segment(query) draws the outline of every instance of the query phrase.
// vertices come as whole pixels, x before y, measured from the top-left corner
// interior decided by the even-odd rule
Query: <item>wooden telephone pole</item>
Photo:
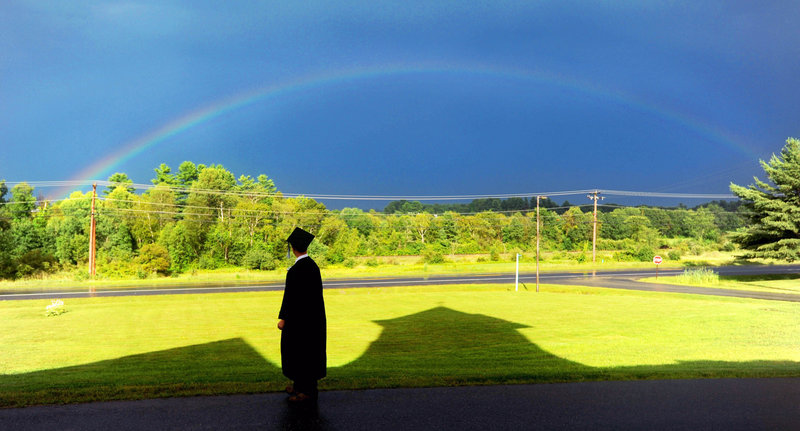
[[[592,260],[593,264],[596,263],[596,251],[597,229],[597,201],[605,198],[597,196],[601,193],[596,190],[591,195],[587,195],[588,198],[594,201],[593,218],[593,231],[592,254]]]
[[[96,192],[97,184],[93,183],[93,192],[91,204],[90,236],[89,253],[89,274],[90,278],[94,278],[96,274],[96,229],[95,208]]]

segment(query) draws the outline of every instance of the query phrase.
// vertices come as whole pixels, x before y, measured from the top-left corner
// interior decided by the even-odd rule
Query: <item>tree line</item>
[[[493,259],[503,252],[532,252],[536,244],[535,200],[520,199],[476,201],[466,206],[437,207],[404,201],[390,203],[383,212],[353,208],[329,210],[321,203],[306,197],[284,197],[267,175],[237,177],[221,165],[204,165],[186,161],[174,172],[165,163],[156,168],[152,187],[139,191],[125,173],[115,173],[98,193],[95,212],[98,275],[111,277],[148,276],[154,273],[168,275],[195,269],[211,269],[229,266],[268,270],[282,266],[287,252],[285,239],[295,226],[301,226],[317,235],[310,251],[320,263],[353,265],[358,257],[406,255],[417,255],[429,262],[440,262],[454,254],[489,254]],[[0,185],[0,278],[13,279],[66,269],[81,269],[88,259],[92,193],[75,191],[65,200],[50,202],[35,198],[34,187],[21,182],[9,190],[4,181]],[[744,227],[744,217],[739,211],[714,203],[695,208],[614,207],[598,214],[599,249],[614,250],[618,259],[648,260],[656,250],[675,237],[715,247],[724,247],[724,234]],[[540,240],[543,251],[584,252],[591,247],[593,213],[576,206],[557,208],[551,200],[540,209]]]

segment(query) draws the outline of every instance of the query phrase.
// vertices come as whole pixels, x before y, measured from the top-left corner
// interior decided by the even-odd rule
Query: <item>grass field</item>
[[[787,294],[800,294],[800,274],[749,275],[727,276],[721,276],[711,271],[696,271],[690,270],[679,276],[658,277],[660,278],[650,277],[639,280],[645,282],[680,285],[726,289],[767,292]]]
[[[541,293],[508,291],[509,285],[455,286],[326,290],[328,325],[328,377],[321,381],[321,388],[329,389],[628,379],[766,376],[800,376],[800,304],[730,298],[543,285]],[[222,394],[281,390],[286,382],[280,371],[279,332],[275,327],[281,292],[68,299],[65,314],[46,318],[45,308],[49,301],[0,301],[0,407],[24,405],[203,394]]]

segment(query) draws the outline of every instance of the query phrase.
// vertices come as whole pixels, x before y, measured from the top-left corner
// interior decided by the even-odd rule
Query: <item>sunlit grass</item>
[[[270,271],[251,270],[240,268],[224,268],[216,270],[194,270],[168,277],[151,276],[145,279],[120,279],[104,278],[101,272],[96,280],[86,280],[84,276],[76,277],[76,271],[45,275],[40,278],[12,281],[0,281],[0,292],[48,291],[73,288],[88,289],[92,287],[107,289],[152,286],[160,287],[193,284],[238,284],[280,282],[284,280],[286,269],[293,261],[286,260],[283,267]],[[435,275],[460,275],[491,273],[513,274],[516,269],[514,254],[501,253],[498,261],[491,261],[487,255],[446,255],[447,262],[439,264],[427,264],[418,256],[365,257],[353,259],[350,265],[327,265],[322,268],[323,278],[404,277],[421,277]],[[613,253],[607,252],[599,253],[596,264],[591,262],[591,255],[587,261],[580,263],[570,258],[570,254],[548,252],[543,254],[539,267],[540,272],[608,270],[623,269],[652,268],[652,262],[618,262],[610,258]],[[520,259],[520,271],[530,273],[536,271],[535,254],[527,253]],[[682,263],[666,261],[661,268],[678,268]]]
[[[794,303],[545,285],[540,293],[510,290],[511,286],[459,286],[408,287],[326,290],[329,376],[321,384],[325,389],[621,379],[757,376],[800,376],[800,305]],[[279,391],[286,382],[280,372],[279,332],[275,327],[281,292],[260,292],[196,295],[70,299],[65,300],[66,313],[51,318],[44,315],[49,301],[0,301],[0,406],[197,394]]]
[[[688,270],[682,275],[656,278],[650,277],[638,280],[646,282],[716,288],[725,289],[792,294],[800,294],[800,274],[751,275],[727,276],[720,276],[710,270]]]

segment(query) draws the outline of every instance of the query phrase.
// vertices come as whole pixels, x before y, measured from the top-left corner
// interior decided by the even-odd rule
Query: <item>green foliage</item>
[[[681,284],[708,286],[719,285],[719,275],[712,270],[705,268],[694,268],[684,270],[683,274],[675,277],[675,281]]]
[[[746,258],[768,258],[789,261],[800,261],[800,141],[789,137],[779,156],[773,155],[769,162],[760,161],[769,181],[765,182],[755,178],[755,183],[745,188],[731,183],[730,190],[743,201],[743,208],[749,223],[746,228],[733,234],[732,239],[747,251]]]
[[[166,275],[170,269],[169,253],[166,248],[158,244],[147,244],[141,248],[137,261],[143,271],[150,273],[157,273],[162,275]]]
[[[151,276],[153,272],[175,274],[201,268],[242,267],[265,270],[285,266],[286,238],[294,227],[302,227],[317,235],[310,252],[322,267],[331,264],[354,265],[363,256],[420,256],[425,263],[443,262],[445,256],[461,254],[487,255],[491,261],[501,261],[501,253],[513,258],[512,250],[524,254],[535,250],[537,239],[536,198],[479,199],[467,204],[426,204],[401,200],[387,205],[383,213],[352,208],[330,211],[322,204],[306,197],[285,198],[267,175],[235,175],[220,165],[198,165],[185,160],[176,173],[165,163],[155,169],[154,187],[139,192],[133,189],[131,180],[124,172],[111,175],[105,198],[96,202],[98,273],[101,277]],[[0,206],[0,278],[37,277],[44,272],[84,266],[88,258],[91,193],[74,192],[68,199],[52,204],[38,205],[32,187],[18,183],[11,192],[0,180],[0,202],[10,198],[8,205]],[[653,251],[674,238],[692,238],[692,243],[681,242],[680,253],[701,252],[716,248],[730,249],[726,234],[728,228],[741,228],[742,208],[732,204],[717,202],[692,209],[607,207],[598,214],[598,250],[614,251],[620,260],[651,260]],[[541,202],[539,239],[541,251],[565,251],[563,259],[588,261],[587,252],[592,240],[593,214],[575,206],[553,209],[557,204],[545,198]],[[44,250],[58,261],[46,267],[23,263],[18,260],[33,250]],[[153,243],[167,251],[164,260],[150,260]]]
[[[16,260],[17,272],[17,278],[22,278],[29,277],[44,273],[50,272],[58,268],[57,261],[55,257],[46,253],[40,249],[35,249],[27,252]]]
[[[10,201],[9,209],[11,214],[14,219],[24,219],[32,217],[32,213],[36,206],[36,199],[33,194],[34,188],[26,183],[23,182],[16,185],[11,189],[12,198]]]
[[[431,247],[424,249],[422,256],[422,262],[429,264],[441,264],[446,262],[444,255],[439,251]]]
[[[126,174],[122,173],[115,173],[108,178],[108,182],[113,183],[101,192],[105,195],[108,195],[118,187],[123,187],[127,192],[132,194],[135,190],[135,188],[131,186],[133,182]]]
[[[620,261],[632,261],[647,262],[651,261],[656,254],[654,250],[650,247],[646,245],[640,245],[632,244],[631,247],[621,252],[618,257]]]
[[[244,257],[243,264],[246,268],[261,270],[273,270],[277,268],[277,262],[273,257],[263,246],[259,245],[260,246],[253,247],[248,250]]]

